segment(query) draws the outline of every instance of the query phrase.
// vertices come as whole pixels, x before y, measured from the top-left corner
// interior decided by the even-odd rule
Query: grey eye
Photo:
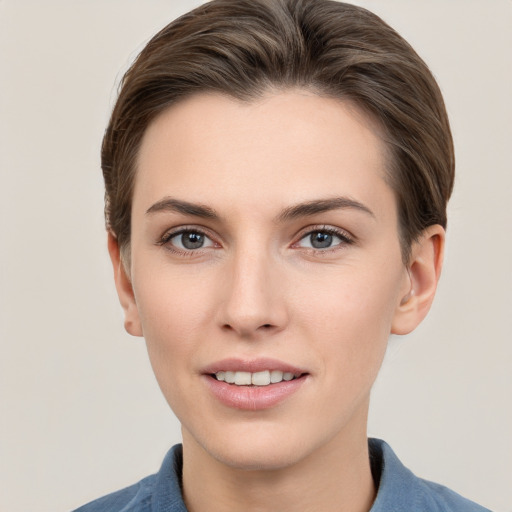
[[[350,243],[350,239],[342,234],[337,234],[336,232],[332,232],[328,230],[315,230],[317,231],[312,231],[307,234],[299,241],[298,246],[300,247],[314,249],[327,249],[335,247],[344,243]]]
[[[203,246],[205,239],[204,235],[198,233],[191,232],[187,233],[183,233],[181,236],[181,242],[183,246],[187,249],[195,249],[200,248]]]
[[[183,250],[192,250],[210,247],[214,245],[211,239],[202,233],[197,231],[193,231],[184,231],[180,233],[177,233],[169,239],[170,243],[177,248]]]
[[[322,232],[315,232],[310,235],[310,242],[312,247],[318,249],[327,248],[331,246],[333,242],[333,235],[328,233]]]

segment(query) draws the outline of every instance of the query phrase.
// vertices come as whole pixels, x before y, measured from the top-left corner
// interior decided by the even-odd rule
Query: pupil
[[[312,234],[310,239],[312,247],[317,248],[326,248],[331,246],[332,242],[332,236],[328,233],[320,232]]]
[[[181,238],[182,243],[185,248],[190,249],[196,249],[202,247],[204,240],[204,235],[197,233],[191,232],[189,233],[183,233]]]

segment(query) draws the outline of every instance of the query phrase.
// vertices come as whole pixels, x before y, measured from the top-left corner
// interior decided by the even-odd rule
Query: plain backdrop
[[[162,397],[150,369],[143,341],[125,334],[108,260],[102,214],[103,194],[99,160],[100,140],[115,98],[116,84],[143,44],[171,19],[197,5],[201,0],[0,0],[0,512],[66,511],[99,496],[132,483],[157,470],[168,448],[180,440],[179,426]],[[420,476],[440,482],[498,512],[512,512],[512,205],[512,2],[508,0],[370,0],[358,2],[379,14],[408,39],[433,70],[444,93],[456,141],[457,169],[456,189],[450,205],[446,262],[436,302],[426,322],[411,336],[393,340],[373,394],[369,433],[388,440],[404,463]]]

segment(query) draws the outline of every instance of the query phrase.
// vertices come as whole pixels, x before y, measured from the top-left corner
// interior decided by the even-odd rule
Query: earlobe
[[[116,237],[110,231],[108,234],[108,249],[113,267],[115,284],[120,302],[124,312],[125,320],[124,325],[127,332],[134,336],[143,336],[142,327],[130,277],[128,275],[121,257],[119,245]]]
[[[432,304],[441,272],[443,260],[445,239],[445,229],[439,225],[434,225],[427,228],[418,240],[413,243],[410,262],[408,267],[409,289],[401,298],[396,310],[391,329],[392,334],[407,334],[414,330],[426,316]]]

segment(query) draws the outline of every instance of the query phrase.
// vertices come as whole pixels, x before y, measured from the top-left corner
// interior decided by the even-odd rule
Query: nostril
[[[272,323],[267,323],[254,326],[253,327],[242,324],[238,326],[231,323],[226,323],[221,326],[221,329],[225,332],[235,332],[244,337],[251,336],[258,332],[262,334],[265,332],[270,334],[276,329],[276,325]]]

